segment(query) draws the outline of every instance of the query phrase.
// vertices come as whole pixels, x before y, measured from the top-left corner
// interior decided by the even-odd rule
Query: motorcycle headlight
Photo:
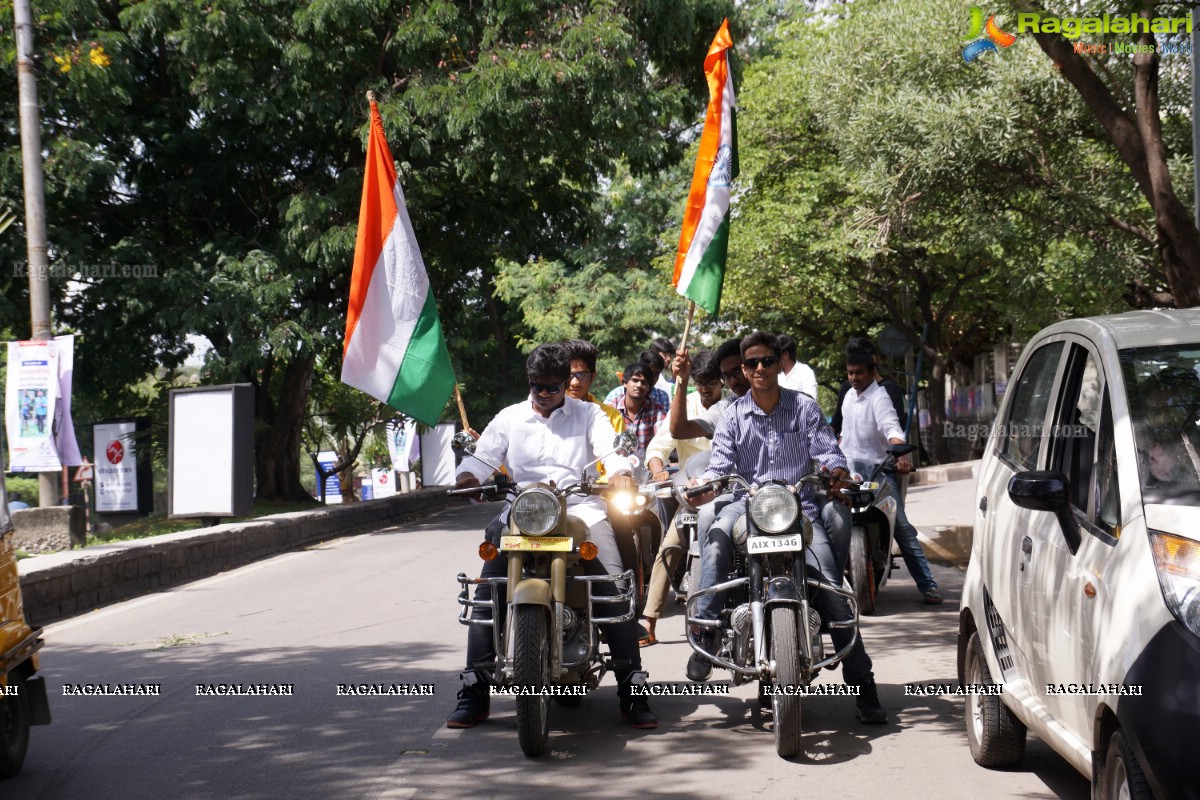
[[[752,520],[757,528],[765,534],[782,534],[791,529],[795,522],[799,512],[799,504],[795,495],[787,488],[781,485],[772,484],[760,488],[750,500],[749,511]]]
[[[630,514],[638,511],[646,505],[646,499],[642,494],[629,491],[619,491],[610,496],[609,501],[615,508],[624,514]]]
[[[541,536],[553,531],[558,524],[561,509],[557,498],[551,491],[541,488],[531,488],[521,493],[512,504],[511,521],[524,535]]]

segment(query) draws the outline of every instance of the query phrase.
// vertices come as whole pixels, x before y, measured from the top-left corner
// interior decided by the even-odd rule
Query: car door
[[[1057,377],[1062,367],[1063,339],[1035,343],[1010,383],[1002,416],[998,421],[993,442],[981,467],[976,521],[987,545],[982,549],[984,586],[1004,630],[990,629],[1005,681],[1028,678],[1033,649],[1038,646],[1027,633],[1028,599],[1031,588],[1030,560],[1033,556],[1033,541],[1026,533],[1031,512],[1016,506],[1008,496],[1007,487],[1012,476],[1019,472],[1039,469],[1043,462],[1044,432]]]
[[[1042,542],[1041,557],[1032,565],[1033,597],[1031,620],[1045,646],[1034,654],[1033,677],[1049,713],[1085,746],[1090,746],[1094,698],[1047,689],[1073,684],[1101,683],[1102,677],[1095,672],[1095,653],[1111,595],[1109,564],[1121,531],[1122,514],[1114,423],[1112,386],[1095,345],[1081,338],[1070,343],[1049,434],[1047,469],[1066,475],[1071,514],[1082,536],[1077,552],[1071,553],[1060,523],[1050,512],[1034,512],[1031,520]]]

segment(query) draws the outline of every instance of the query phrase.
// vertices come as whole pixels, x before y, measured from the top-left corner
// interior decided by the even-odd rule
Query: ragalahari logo
[[[106,458],[111,464],[116,465],[122,461],[124,456],[124,448],[119,441],[115,440],[110,442],[106,449]]]
[[[974,6],[970,8],[970,26],[969,33],[963,38],[971,41],[963,48],[962,53],[964,60],[969,64],[987,51],[998,52],[996,45],[1006,48],[1012,45],[1016,40],[1016,36],[1000,29],[996,22],[995,15],[988,16],[985,25],[983,12],[980,7]]]

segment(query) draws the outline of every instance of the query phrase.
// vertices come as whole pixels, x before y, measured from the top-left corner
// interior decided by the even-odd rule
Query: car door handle
[[[982,495],[980,499],[978,509],[986,516],[988,504],[986,495]]]
[[[1018,569],[1023,572],[1031,559],[1033,542],[1031,538],[1027,536],[1022,539],[1021,543],[1022,559]]]

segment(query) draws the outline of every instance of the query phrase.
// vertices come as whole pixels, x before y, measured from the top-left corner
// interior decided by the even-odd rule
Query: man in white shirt
[[[889,444],[904,444],[906,440],[887,391],[879,384],[873,356],[857,351],[846,354],[847,375],[851,386],[842,403],[842,424],[840,445],[853,471],[866,478],[887,456],[886,449]],[[940,604],[942,599],[918,539],[916,530],[907,519],[901,494],[892,476],[882,476],[882,492],[890,492],[896,501],[895,537],[906,566],[926,604]],[[913,470],[908,455],[897,460],[897,472],[904,474]]]
[[[526,362],[530,398],[502,410],[483,431],[473,455],[464,458],[457,471],[456,489],[476,488],[502,464],[506,465],[517,485],[554,481],[559,485],[577,481],[589,465],[602,457],[611,487],[632,488],[631,466],[627,458],[610,453],[617,433],[600,405],[567,397],[564,391],[570,378],[570,352],[561,344],[546,344],[535,349]],[[456,709],[448,716],[447,727],[468,728],[488,717],[490,670],[495,660],[492,635],[487,626],[471,626],[468,636],[467,665]],[[631,685],[646,680],[641,668],[636,619],[608,626],[606,632],[618,682],[621,716],[638,728],[655,728],[658,724],[643,695],[633,695]],[[616,541],[601,498],[573,496],[568,500],[568,513],[588,526],[588,536],[600,553],[588,566],[600,565],[608,575],[620,575],[624,570]],[[508,566],[506,558],[485,562],[481,577],[504,577]],[[476,589],[476,600],[491,601],[491,586],[483,584]],[[490,617],[490,609],[475,607],[482,619]],[[595,585],[597,593],[613,588],[604,584]]]
[[[779,386],[802,392],[817,400],[817,382],[814,371],[807,365],[798,361],[795,341],[789,335],[779,335],[778,340],[781,350],[781,365],[782,369],[779,376]]]

